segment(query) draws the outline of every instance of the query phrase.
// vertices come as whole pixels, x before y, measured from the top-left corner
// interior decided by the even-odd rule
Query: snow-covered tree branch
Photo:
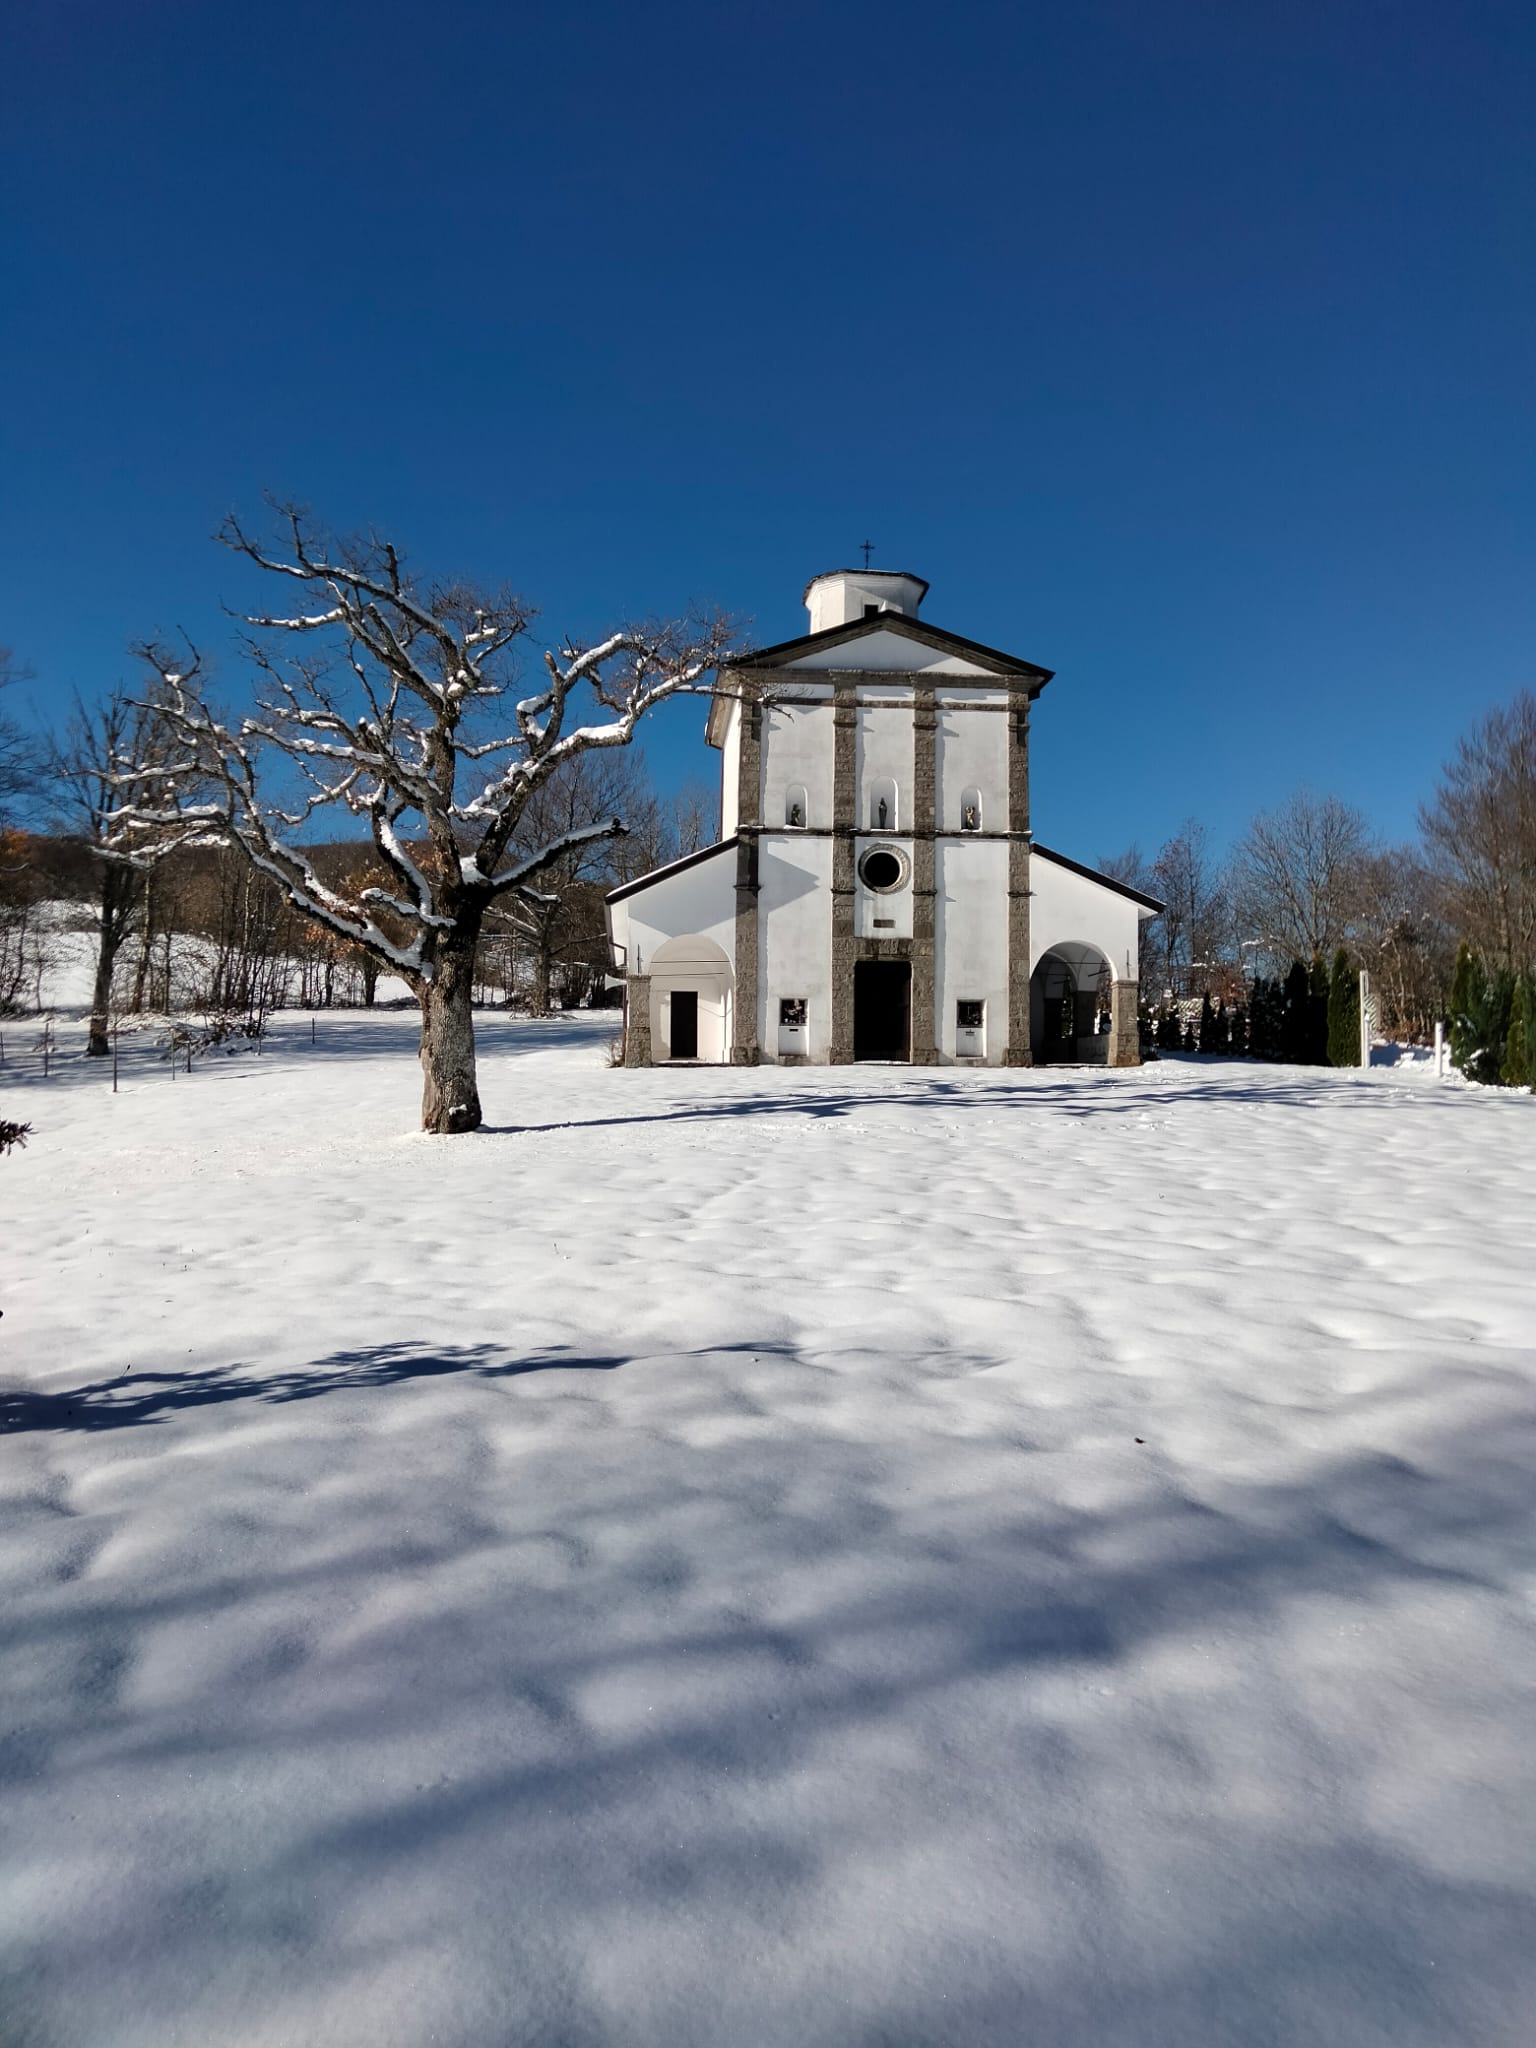
[[[342,541],[317,532],[298,508],[282,507],[279,543],[260,542],[231,518],[219,538],[240,557],[301,590],[296,607],[239,614],[256,689],[246,712],[228,717],[213,707],[199,654],[157,642],[141,647],[158,708],[178,740],[177,760],[121,777],[111,836],[123,847],[149,833],[163,840],[233,843],[310,918],[363,948],[408,982],[423,1008],[424,1127],[466,1132],[480,1124],[470,1003],[475,948],[486,911],[500,897],[516,896],[589,843],[624,832],[620,817],[583,821],[530,847],[519,828],[536,793],[585,754],[628,745],[642,716],[670,696],[707,689],[732,640],[722,617],[622,629],[588,646],[570,640],[545,653],[538,688],[519,687],[515,658],[534,613],[512,593],[414,579],[396,547],[386,539]],[[326,884],[299,836],[324,810],[345,811],[366,823],[391,887]]]

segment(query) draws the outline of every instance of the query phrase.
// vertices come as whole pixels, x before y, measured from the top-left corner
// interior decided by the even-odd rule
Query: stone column
[[[1010,691],[1007,716],[1009,868],[1008,885],[1008,976],[1009,1010],[1005,1063],[1012,1066],[1032,1065],[1030,1037],[1030,827],[1028,733],[1029,699],[1027,691]]]
[[[913,853],[913,912],[910,1061],[915,1065],[938,1065],[941,1039],[936,1012],[936,709],[931,688],[924,691],[914,684]]]
[[[1117,1068],[1140,1065],[1138,1014],[1138,982],[1118,979],[1112,982],[1109,1064]]]
[[[761,764],[763,711],[755,683],[744,681],[738,784],[738,827],[734,961],[735,976],[733,1041],[730,1058],[733,1065],[757,1065],[760,1059],[759,1008],[758,834],[761,824]]]
[[[855,952],[854,917],[855,886],[854,833],[856,822],[856,696],[852,683],[834,683],[834,709],[832,887],[830,949],[831,1040],[829,1060],[835,1064],[851,1063],[853,1056],[853,976]]]
[[[650,975],[633,973],[627,977],[624,1055],[625,1068],[647,1067],[652,1063],[652,1050],[650,1008]]]

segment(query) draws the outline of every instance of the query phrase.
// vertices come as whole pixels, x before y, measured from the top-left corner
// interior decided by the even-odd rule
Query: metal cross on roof
[[[866,540],[861,545],[864,557],[864,566],[867,570],[869,566],[870,556],[872,552],[874,544]]]

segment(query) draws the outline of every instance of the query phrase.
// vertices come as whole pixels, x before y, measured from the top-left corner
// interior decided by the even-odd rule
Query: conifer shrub
[[[1536,996],[1529,976],[1502,969],[1490,974],[1479,955],[1465,941],[1458,949],[1450,1002],[1450,1036],[1452,1065],[1476,1083],[1530,1086],[1536,1083]]]
[[[1330,980],[1327,964],[1319,957],[1314,956],[1308,971],[1309,1004],[1307,1016],[1307,1042],[1306,1064],[1328,1066],[1329,1006]]]
[[[1311,990],[1308,969],[1297,959],[1292,964],[1284,983],[1280,1057],[1290,1064],[1309,1064],[1313,1040],[1311,1017]]]
[[[1460,1071],[1466,1072],[1468,1060],[1478,1051],[1475,1017],[1481,1014],[1486,1002],[1487,978],[1480,958],[1465,940],[1458,945],[1450,998],[1450,1042],[1452,1063]]]
[[[1281,1057],[1283,994],[1278,985],[1263,978],[1256,978],[1251,992],[1247,1011],[1245,1032],[1248,1052],[1252,1057],[1269,1060]]]
[[[1341,947],[1336,950],[1329,980],[1327,1011],[1327,1061],[1333,1067],[1357,1067],[1360,1063],[1360,1001],[1358,973],[1350,964],[1347,952]]]
[[[1217,1050],[1215,1013],[1208,990],[1203,996],[1197,1031],[1197,1050],[1203,1054],[1214,1054]]]
[[[1516,978],[1512,992],[1508,1025],[1499,1077],[1503,1085],[1536,1090],[1536,982],[1527,974]]]

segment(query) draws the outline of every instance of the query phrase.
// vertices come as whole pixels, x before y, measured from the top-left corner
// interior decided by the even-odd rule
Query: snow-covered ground
[[[0,2040],[9,2048],[653,2048],[1031,2043],[1043,2048],[1447,2048],[1536,2038],[1535,1100],[1437,1084],[1420,1066],[1352,1075],[1174,1060],[1131,1074],[861,1070],[610,1072],[604,1019],[482,1026],[489,1131],[465,1140],[411,1135],[418,1089],[406,1015],[278,1020],[276,1045],[179,1075],[132,1052],[120,1091],[78,1060],[50,1080],[0,1073],[0,1112],[37,1126],[30,1148],[1,1162],[0,1397]]]

